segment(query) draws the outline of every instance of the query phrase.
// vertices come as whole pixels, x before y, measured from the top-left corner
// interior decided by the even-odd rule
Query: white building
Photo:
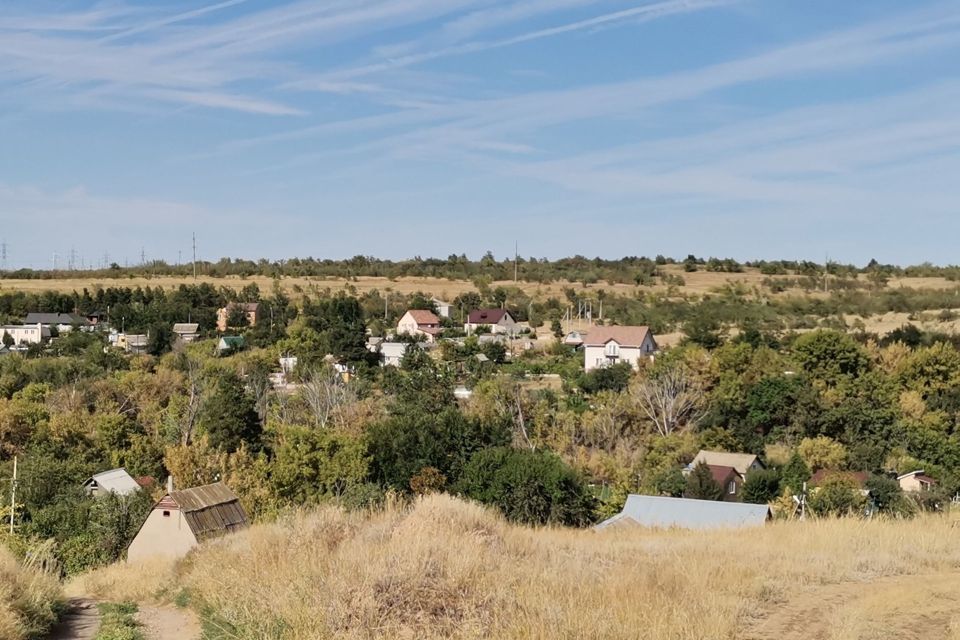
[[[0,339],[4,333],[9,335],[13,338],[15,346],[40,343],[45,338],[50,338],[50,328],[40,323],[35,324],[13,325],[5,325],[0,328]]]
[[[381,366],[392,366],[399,367],[406,352],[407,348],[411,346],[410,343],[396,342],[382,342],[380,346]]]
[[[86,493],[95,497],[109,493],[113,493],[120,496],[124,496],[132,494],[140,490],[141,486],[137,482],[124,468],[118,468],[96,474],[87,480],[82,486]]]
[[[635,369],[639,368],[639,363],[643,358],[652,359],[658,348],[652,333],[647,326],[599,326],[590,329],[583,342],[584,356],[584,367],[586,371],[621,363],[628,363]]]
[[[450,318],[452,310],[452,305],[437,298],[433,298],[432,300],[437,310],[437,315],[443,318]]]
[[[397,326],[396,334],[417,335],[424,336],[428,342],[433,342],[441,331],[439,317],[431,311],[427,310],[408,310],[400,319]]]
[[[466,333],[471,334],[481,327],[489,328],[490,332],[496,334],[500,333],[513,335],[519,332],[519,327],[515,320],[509,312],[503,309],[479,309],[470,312],[467,322],[464,327]]]

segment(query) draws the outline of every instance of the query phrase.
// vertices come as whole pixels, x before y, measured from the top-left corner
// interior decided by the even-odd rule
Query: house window
[[[605,347],[604,353],[606,357],[611,358],[615,358],[619,356],[620,352],[619,345],[614,342],[609,342]]]
[[[737,486],[736,487],[736,482],[735,480],[731,480],[728,484],[728,494],[732,495],[736,494]]]
[[[170,511],[165,510],[164,512],[163,510],[163,517],[169,517],[170,515]]]

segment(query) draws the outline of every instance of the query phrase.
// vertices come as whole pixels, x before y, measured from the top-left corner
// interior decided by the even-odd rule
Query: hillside
[[[366,515],[327,508],[256,526],[243,533],[206,545],[176,568],[113,566],[79,578],[70,588],[106,599],[143,599],[159,590],[169,599],[186,593],[209,627],[221,629],[224,637],[311,640],[330,638],[554,638],[810,639],[959,638],[960,554],[949,517],[926,516],[910,521],[848,519],[773,523],[761,529],[733,532],[611,531],[529,528],[509,524],[491,511],[441,494],[419,499],[410,509],[397,506]]]

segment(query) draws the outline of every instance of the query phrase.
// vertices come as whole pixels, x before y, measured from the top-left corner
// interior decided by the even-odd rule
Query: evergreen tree
[[[715,480],[709,467],[706,463],[700,462],[694,468],[688,477],[684,496],[690,498],[708,500],[721,500],[723,497],[723,487]]]
[[[218,377],[212,393],[205,401],[199,417],[199,425],[208,435],[211,446],[229,452],[237,451],[244,442],[250,450],[258,450],[261,444],[262,428],[256,412],[254,400],[246,392],[240,379],[234,373],[222,372]]]
[[[15,342],[14,337],[4,330],[2,338],[2,344],[6,347],[10,347],[14,346]]]
[[[766,504],[778,496],[780,489],[780,475],[774,470],[759,469],[749,473],[743,487],[742,498],[744,502],[756,504]]]

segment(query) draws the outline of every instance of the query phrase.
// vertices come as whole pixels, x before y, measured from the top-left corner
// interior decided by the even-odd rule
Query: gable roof
[[[181,334],[188,334],[197,333],[199,328],[199,323],[175,323],[172,330],[174,333]]]
[[[146,347],[149,341],[148,336],[144,334],[126,334],[126,344],[131,347]]]
[[[725,487],[726,484],[731,475],[739,476],[741,475],[734,467],[708,464],[709,469],[715,482],[717,482],[721,487]]]
[[[65,313],[52,313],[32,312],[27,314],[23,324],[34,324],[57,325],[61,324],[66,325],[70,325],[74,324],[85,325],[89,324],[86,318],[73,314]]]
[[[599,326],[591,328],[587,334],[583,336],[583,346],[603,346],[612,340],[623,347],[640,347],[650,333],[649,327],[645,326]]]
[[[930,476],[926,475],[924,470],[917,470],[898,476],[897,479],[899,481],[908,477],[915,476],[917,480],[921,482],[925,482],[935,484],[936,480]]]
[[[757,456],[753,454],[741,453],[734,453],[700,450],[695,458],[690,464],[691,468],[701,462],[711,465],[733,467],[739,473],[745,476],[755,462],[759,462]]]
[[[245,340],[243,336],[222,336],[217,346],[228,348],[241,348],[245,346]]]
[[[428,325],[432,324],[436,325],[440,323],[439,317],[429,310],[411,309],[404,315],[410,315],[413,320],[419,325]]]
[[[160,508],[171,503],[180,509],[188,525],[198,540],[224,534],[247,526],[247,515],[240,504],[239,499],[225,484],[218,482],[211,484],[172,492],[163,498],[155,508]]]
[[[640,495],[630,494],[621,513],[597,525],[594,529],[601,530],[615,525],[620,526],[628,525],[663,528],[675,527],[692,529],[737,528],[763,525],[772,515],[768,506],[755,504]]]
[[[513,318],[506,309],[478,309],[470,312],[468,319],[468,324],[497,324],[507,316],[513,321]]]
[[[111,492],[122,496],[131,494],[141,488],[141,487],[133,477],[128,474],[124,468],[118,468],[99,473],[94,475],[83,483],[83,487],[89,489],[95,489],[106,492]]]

